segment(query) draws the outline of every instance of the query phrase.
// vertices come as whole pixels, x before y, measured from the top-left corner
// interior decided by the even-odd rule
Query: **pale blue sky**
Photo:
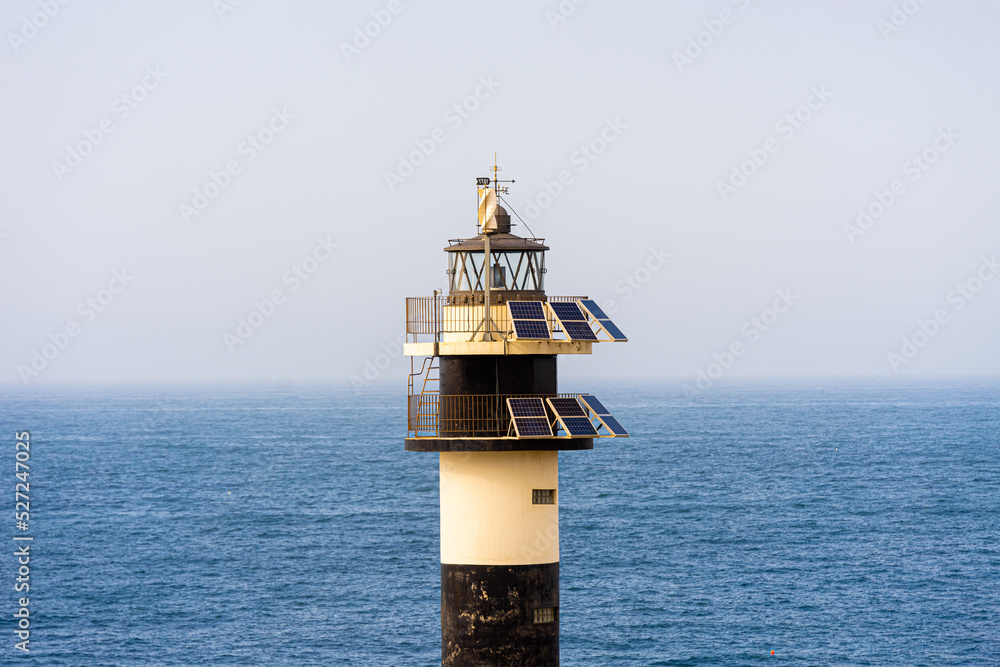
[[[738,342],[742,349],[723,376],[1000,374],[1000,283],[990,262],[998,253],[1000,7],[994,2],[723,0],[696,3],[622,2],[270,2],[246,0],[226,13],[221,0],[144,3],[9,1],[0,10],[0,55],[2,179],[0,208],[0,381],[20,384],[36,353],[51,356],[26,375],[29,387],[62,382],[298,380],[349,382],[403,331],[405,299],[444,286],[446,240],[475,234],[475,185],[498,152],[503,177],[517,179],[508,200],[549,246],[549,294],[586,294],[612,306],[629,344],[600,346],[593,357],[562,360],[563,377],[666,378],[693,383]],[[227,345],[226,335],[277,289],[281,300],[245,342]],[[435,150],[401,182],[386,178],[405,156],[431,142]],[[375,18],[385,22],[365,46],[345,55],[345,47]],[[395,358],[376,381],[402,385],[409,364]],[[550,202],[543,187],[565,170],[569,184]],[[861,207],[883,215],[852,231]],[[793,298],[763,327],[782,291]],[[66,151],[83,143],[79,162]]]

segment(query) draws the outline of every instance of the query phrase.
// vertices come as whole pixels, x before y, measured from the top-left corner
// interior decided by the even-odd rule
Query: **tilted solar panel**
[[[586,413],[576,398],[564,397],[560,398],[546,398],[547,402],[553,411],[566,434],[571,437],[594,437],[598,435]]]
[[[507,303],[513,320],[514,319],[539,320],[545,320],[544,308],[542,302],[538,301],[512,301]]]
[[[581,321],[586,322],[586,316],[581,310],[578,304],[574,302],[548,302],[556,316],[561,321]]]
[[[601,402],[592,395],[583,394],[580,398],[594,413],[608,431],[617,437],[628,437],[629,433],[622,426],[610,413]]]
[[[512,301],[507,303],[516,339],[551,339],[551,333],[547,324],[543,303],[539,301]]]
[[[627,336],[610,320],[597,320],[599,325],[604,329],[613,340],[618,341],[627,341]]]
[[[512,417],[546,417],[547,415],[544,405],[541,398],[508,398],[507,402]]]
[[[587,417],[567,417],[561,419],[565,431],[572,437],[595,437],[599,435],[591,422]]]
[[[630,435],[619,422],[613,416],[609,415],[598,415],[598,418],[612,434],[618,437],[626,437]]]
[[[594,301],[587,299],[579,302],[582,306],[608,335],[615,341],[627,341],[627,337],[614,323]]]
[[[513,324],[516,337],[520,339],[549,339],[551,336],[548,327],[544,321],[514,319]]]
[[[597,415],[606,414],[610,414],[610,413],[597,398],[592,395],[585,394],[580,397]]]
[[[555,414],[561,417],[586,417],[586,413],[575,398],[562,397],[564,398],[551,398],[547,399]]]
[[[581,300],[579,303],[596,319],[610,319],[597,304],[595,300]]]
[[[580,321],[562,321],[561,326],[568,337],[572,340],[599,340],[588,323]]]
[[[520,438],[545,437],[554,437],[542,398],[508,398],[507,403],[516,435]]]
[[[515,431],[519,437],[553,437],[552,430],[547,418],[541,418],[535,417],[525,418],[521,417],[513,420]]]

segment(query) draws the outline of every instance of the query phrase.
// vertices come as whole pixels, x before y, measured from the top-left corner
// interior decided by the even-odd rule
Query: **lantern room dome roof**
[[[550,249],[542,243],[543,239],[529,239],[506,233],[497,233],[490,235],[490,246],[491,252],[506,251],[545,251]],[[481,234],[473,238],[453,240],[448,247],[443,249],[447,252],[465,252],[474,251],[484,252],[485,235]]]

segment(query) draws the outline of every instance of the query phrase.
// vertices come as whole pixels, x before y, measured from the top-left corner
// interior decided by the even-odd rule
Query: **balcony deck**
[[[505,293],[498,293],[490,310],[494,328],[490,340],[484,340],[482,322],[486,310],[482,303],[450,305],[445,295],[406,298],[406,327],[407,341],[404,345],[404,355],[413,357],[421,356],[476,355],[532,355],[591,354],[593,341],[570,340],[562,333],[558,321],[548,315],[548,329],[554,333],[552,339],[518,339],[513,336],[513,328],[506,305]],[[570,302],[587,298],[576,296],[541,297],[552,302]]]
[[[405,449],[409,451],[531,451],[579,450],[593,449],[593,438],[583,438],[562,436],[542,438],[519,438],[515,436],[506,402],[506,398],[531,398],[579,397],[579,394],[515,395],[442,395],[432,391],[409,394],[408,409],[408,436],[405,440]],[[554,415],[548,413],[550,423],[555,422]]]

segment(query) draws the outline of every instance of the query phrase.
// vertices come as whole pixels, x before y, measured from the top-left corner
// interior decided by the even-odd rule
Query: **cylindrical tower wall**
[[[511,452],[440,453],[442,664],[449,667],[509,665],[558,666],[559,552],[558,521],[558,452],[519,451]]]

